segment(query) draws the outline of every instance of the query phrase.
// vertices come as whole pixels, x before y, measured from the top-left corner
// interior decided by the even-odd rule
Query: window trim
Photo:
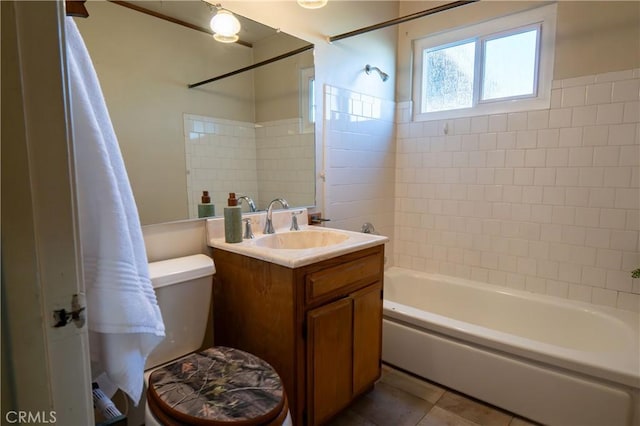
[[[496,18],[479,23],[427,35],[421,38],[413,40],[413,55],[414,59],[412,96],[413,102],[413,121],[424,121],[523,111],[550,108],[554,61],[557,5],[555,3]],[[500,36],[519,33],[537,25],[541,26],[538,35],[538,57],[536,62],[538,77],[536,82],[537,96],[533,97],[529,95],[481,101],[481,82],[484,58],[484,42]],[[473,107],[450,110],[421,113],[422,95],[423,52],[427,49],[464,43],[472,40],[476,40],[476,53],[474,81],[474,90]]]

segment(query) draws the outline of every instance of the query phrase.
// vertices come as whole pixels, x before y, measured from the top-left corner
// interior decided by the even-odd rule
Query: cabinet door
[[[352,344],[353,340],[352,323],[353,310],[351,298],[345,298],[310,311],[307,315],[307,334],[308,338],[307,347],[307,386],[309,417],[309,423],[313,425],[320,425],[340,410],[347,406],[351,399],[352,393]]]
[[[380,377],[381,371],[380,361],[381,357],[382,302],[382,284],[379,282],[350,295],[353,300],[353,337],[354,341],[353,356],[353,392],[355,396],[370,387]]]

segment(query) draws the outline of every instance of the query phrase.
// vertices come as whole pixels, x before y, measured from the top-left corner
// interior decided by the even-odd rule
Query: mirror
[[[76,21],[93,61],[121,149],[143,225],[180,220],[197,217],[197,207],[204,189],[210,193],[217,215],[221,215],[229,192],[251,197],[260,211],[274,198],[285,198],[291,206],[311,206],[315,204],[315,137],[314,133],[313,49],[233,76],[191,89],[187,85],[225,74],[297,49],[309,43],[239,16],[242,26],[240,39],[250,45],[219,43],[206,33],[155,17],[112,2],[91,2],[86,4],[90,17]],[[205,28],[216,10],[203,1],[140,1],[125,2]],[[243,211],[248,211],[247,203],[243,203]]]

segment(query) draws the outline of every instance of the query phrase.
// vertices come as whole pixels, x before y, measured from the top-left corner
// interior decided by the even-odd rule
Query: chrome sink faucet
[[[249,207],[249,212],[256,212],[256,206],[254,202],[249,196],[243,195],[237,197],[238,202],[238,206],[242,204],[242,200],[246,201]]]
[[[271,234],[275,233],[272,222],[272,213],[273,205],[277,202],[281,204],[284,209],[288,209],[289,207],[287,201],[281,198],[278,198],[271,201],[268,206],[265,225],[263,233],[266,234]]]

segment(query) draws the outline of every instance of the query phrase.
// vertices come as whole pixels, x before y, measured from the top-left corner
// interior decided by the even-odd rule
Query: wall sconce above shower
[[[377,67],[372,67],[372,66],[368,64],[365,66],[365,70],[366,74],[370,74],[373,71],[377,71],[382,81],[385,82],[388,80],[389,76],[388,74],[382,71]]]

